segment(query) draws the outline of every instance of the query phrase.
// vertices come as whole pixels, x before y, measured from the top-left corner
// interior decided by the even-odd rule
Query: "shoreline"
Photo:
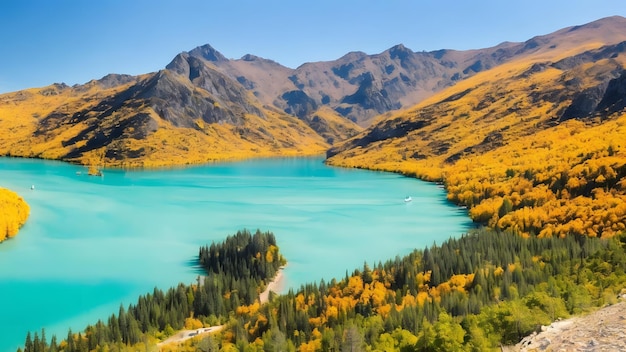
[[[285,277],[283,271],[286,265],[280,267],[276,273],[274,277],[268,284],[264,291],[259,294],[259,300],[261,304],[267,303],[269,300],[269,294],[271,290],[276,293],[280,293],[285,287]]]

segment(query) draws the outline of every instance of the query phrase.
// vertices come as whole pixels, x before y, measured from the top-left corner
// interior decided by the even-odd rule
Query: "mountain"
[[[570,50],[576,51],[586,46],[590,48],[598,41],[609,44],[619,43],[623,38],[624,20],[616,16],[583,26],[567,28],[548,35],[536,37],[522,43],[506,42],[491,48],[464,51],[440,50],[429,52],[414,52],[400,44],[379,54],[369,55],[362,52],[352,52],[334,61],[307,63],[293,70],[282,66],[275,62],[247,54],[239,60],[229,60],[207,45],[192,50],[189,54],[207,60],[241,83],[265,104],[274,106],[290,114],[302,117],[311,115],[320,107],[327,107],[344,117],[364,126],[369,126],[375,117],[393,110],[407,108],[438,92],[480,72],[486,71],[503,63],[533,55],[567,55]]]
[[[493,48],[463,52],[448,50],[415,53],[401,44],[379,54],[370,55],[360,52],[352,52],[334,61],[307,63],[295,69],[290,69],[272,61],[248,54],[238,60],[227,60],[207,44],[190,51],[189,55],[207,60],[248,89],[265,104],[274,106],[287,113],[303,118],[315,114],[317,110],[323,107],[362,126],[368,126],[374,117],[390,111],[413,105],[436,92],[476,73],[493,67],[522,52],[516,44],[506,43]]]
[[[626,32],[625,19],[614,16],[581,26],[568,28],[521,43],[506,42],[491,48],[465,51],[441,50],[430,52],[414,52],[402,45],[397,45],[379,54],[349,53],[334,61],[306,63],[295,69],[249,54],[237,60],[229,60],[208,44],[177,55],[163,70],[138,76],[112,75],[71,87],[59,84],[0,95],[0,129],[7,136],[0,141],[0,154],[59,159],[83,163],[125,166],[156,166],[258,156],[320,154],[331,146],[356,135],[362,128],[380,120],[363,135],[331,150],[330,155],[392,137],[396,137],[425,124],[442,127],[444,119],[434,109],[466,102],[464,95],[480,101],[471,109],[478,111],[501,99],[507,92],[488,92],[485,79],[522,65],[525,71],[519,73],[519,81],[549,69],[566,70],[575,76],[585,63],[598,61],[600,56],[613,61]],[[556,104],[564,99],[572,101],[571,107],[553,122],[563,121],[620,102],[600,101],[610,78],[616,78],[617,65],[597,73],[593,83],[567,79],[563,91],[557,84],[551,87],[553,94],[534,88],[534,100],[546,99]],[[482,144],[466,141],[455,143],[434,135],[429,146],[420,146],[416,158],[431,156],[447,158],[451,161],[500,141],[498,135],[491,136]],[[403,118],[405,110],[426,99],[427,103],[420,103],[420,118]],[[508,104],[506,109],[517,109],[520,116],[525,112],[519,107]],[[495,131],[495,124],[484,129],[489,132]],[[475,85],[484,81],[481,90]]]
[[[473,220],[500,229],[514,229],[522,233],[546,235],[586,234],[592,236],[610,236],[626,229],[626,146],[623,141],[626,121],[626,19],[612,16],[583,26],[567,28],[546,36],[533,38],[523,46],[529,50],[514,59],[462,81],[407,110],[395,113],[377,122],[355,137],[331,149],[328,153],[330,164],[401,172],[444,183],[450,200],[468,206]]]
[[[591,119],[598,114],[605,115],[620,111],[624,108],[624,53],[626,49],[626,18],[612,17],[581,26],[567,28],[549,35],[534,38],[522,44],[508,45],[509,53],[516,52],[515,59],[461,82],[429,98],[409,109],[397,112],[382,119],[357,136],[331,149],[328,153],[330,157],[341,154],[332,160],[349,158],[349,154],[373,153],[372,149],[380,149],[379,144],[391,145],[393,140],[395,149],[410,147],[419,151],[411,159],[436,161],[443,165],[459,160],[463,156],[486,152],[522,135],[530,135],[570,119]],[[508,53],[500,58],[511,57]],[[351,161],[360,164],[355,158]]]
[[[0,95],[0,129],[6,136],[0,143],[0,153],[4,155],[58,159],[97,165],[134,166],[156,166],[205,162],[213,160],[245,158],[251,156],[310,155],[323,153],[334,139],[344,139],[354,134],[360,128],[347,120],[337,118],[331,114],[317,114],[308,121],[320,132],[315,131],[303,120],[262,104],[240,84],[193,56],[184,53],[177,56],[165,69],[155,73],[138,76],[112,75],[80,85],[69,87],[63,84]]]

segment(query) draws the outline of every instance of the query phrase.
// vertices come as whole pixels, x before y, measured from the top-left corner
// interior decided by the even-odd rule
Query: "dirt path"
[[[551,325],[542,327],[542,332],[525,337],[513,350],[526,352],[535,351],[626,351],[626,300],[619,303],[605,307],[586,316],[576,317],[552,323]]]
[[[156,345],[160,347],[169,344],[176,343],[180,343],[197,336],[207,335],[211,333],[216,332],[223,329],[224,325],[216,326],[191,330],[182,330],[171,336],[167,339]],[[268,302],[270,291],[279,292],[284,288],[284,278],[283,271],[284,267],[281,267],[277,272],[273,280],[269,283],[264,291],[260,294],[259,299],[261,304]]]
[[[214,326],[206,328],[197,329],[191,330],[182,330],[171,336],[167,339],[157,344],[158,347],[169,344],[174,343],[180,343],[197,336],[201,336],[210,334],[219,331],[224,328],[224,324],[219,326]]]

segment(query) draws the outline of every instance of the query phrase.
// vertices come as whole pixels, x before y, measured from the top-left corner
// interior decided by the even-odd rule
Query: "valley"
[[[514,345],[538,326],[614,303],[625,285],[626,167],[626,19],[614,16],[535,37],[521,43],[506,42],[490,48],[460,51],[446,49],[416,53],[400,44],[373,56],[353,51],[334,61],[306,63],[294,69],[250,54],[229,60],[208,44],[177,55],[161,71],[134,76],[113,74],[77,86],[58,84],[0,95],[0,154],[4,156],[57,160],[119,172],[248,159],[326,155],[326,166],[390,172],[441,184],[449,203],[462,206],[478,229],[399,256],[384,263],[369,263],[326,282],[308,283],[263,305],[252,300],[230,307],[236,319],[220,321],[226,327],[213,337],[187,341],[181,349],[194,350],[202,343],[227,349],[261,350],[270,345],[289,350],[328,350],[351,347],[379,350],[491,350],[503,344]],[[28,207],[20,197],[2,189],[8,200],[5,206],[7,234],[12,237],[28,218]],[[164,337],[165,325],[154,331],[135,329],[136,338],[119,340],[127,348],[149,346]],[[67,344],[89,343],[93,331],[86,329],[85,336],[68,334]],[[376,228],[376,237],[396,232],[388,223]],[[208,312],[198,326],[214,324]],[[198,290],[189,286],[186,292],[193,296]],[[350,248],[351,240],[336,247]],[[235,290],[225,290],[222,294],[229,297]],[[186,327],[179,318],[176,329]]]

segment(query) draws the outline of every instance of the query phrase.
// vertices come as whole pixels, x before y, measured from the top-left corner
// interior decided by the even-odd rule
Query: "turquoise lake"
[[[367,262],[371,264],[393,258],[464,233],[473,225],[464,210],[447,202],[444,191],[436,185],[390,173],[328,167],[321,158],[295,158],[254,160],[161,170],[104,170],[103,177],[87,176],[85,167],[60,162],[24,159],[0,158],[0,186],[18,192],[31,206],[31,216],[16,238],[0,243],[0,351],[14,351],[23,344],[27,332],[45,329],[48,339],[55,333],[59,339],[66,337],[69,327],[75,332],[118,311],[120,304],[134,303],[139,295],[152,291],[154,287],[165,289],[180,282],[193,283],[197,275],[190,263],[196,258],[199,246],[219,241],[241,229],[272,231],[288,263],[285,272],[287,288],[297,288],[304,283],[342,277]],[[407,195],[412,197],[412,202],[404,202]]]

